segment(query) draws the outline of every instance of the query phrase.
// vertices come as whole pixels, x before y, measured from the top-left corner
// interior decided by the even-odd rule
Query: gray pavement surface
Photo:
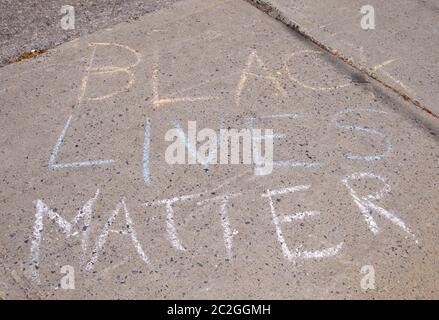
[[[282,24],[245,1],[185,0],[165,9],[148,14],[131,23],[122,23],[61,45],[36,58],[0,68],[1,181],[0,198],[1,251],[0,296],[5,299],[92,298],[261,298],[268,299],[345,298],[374,299],[439,298],[439,218],[439,158],[437,120],[413,108],[412,104],[343,63]],[[197,121],[197,128],[244,128],[251,122],[258,128],[273,128],[278,137],[274,145],[275,167],[272,175],[256,176],[252,165],[210,165],[207,171],[202,165],[170,165],[165,162],[165,133],[178,125],[186,129],[189,121]],[[63,289],[63,266],[74,267],[75,289]]]
[[[82,0],[19,0],[0,0],[0,66],[4,65],[22,53],[41,48],[51,48],[59,44],[86,34],[110,27],[120,22],[135,20],[147,13],[155,11],[173,4],[178,0]],[[61,23],[63,15],[60,11],[63,5],[72,5],[75,9],[75,30],[63,30]]]
[[[343,56],[366,68],[380,79],[404,94],[413,98],[439,117],[439,57],[437,53],[439,49],[439,2],[435,0],[390,0],[386,1],[374,0],[369,1],[355,0],[317,0],[313,1],[299,0],[248,0],[253,3],[261,3],[269,6],[281,14],[283,20],[298,25],[300,29],[321,43],[329,46]],[[373,6],[374,12],[374,29],[364,30],[361,26],[361,21],[364,15],[360,10],[365,5]]]

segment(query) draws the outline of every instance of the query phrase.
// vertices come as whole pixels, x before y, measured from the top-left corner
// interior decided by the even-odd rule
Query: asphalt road
[[[0,66],[7,64],[11,59],[31,50],[52,47],[64,42],[95,31],[106,28],[123,21],[134,20],[143,15],[171,5],[180,0],[107,0],[103,1],[95,0],[25,0],[21,1],[11,0],[0,0]],[[75,9],[75,30],[63,30],[60,22],[63,15],[60,11],[63,5],[72,5]]]

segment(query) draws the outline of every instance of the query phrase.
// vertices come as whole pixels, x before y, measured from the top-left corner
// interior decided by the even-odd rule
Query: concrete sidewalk
[[[317,0],[313,1],[293,0],[247,0],[252,3],[260,4],[269,12],[285,22],[298,27],[302,31],[320,43],[332,49],[339,55],[348,59],[358,66],[363,67],[385,83],[407,96],[439,117],[439,57],[437,53],[439,46],[439,5],[437,1],[431,0],[394,0],[384,1],[374,0],[365,2],[358,0]],[[361,19],[371,11],[366,10],[362,15],[360,9],[366,5],[371,6],[375,17],[374,29],[364,30],[361,26]]]
[[[64,44],[36,58],[0,68],[0,126],[2,187],[0,191],[1,295],[4,299],[19,298],[131,298],[162,299],[259,298],[268,299],[341,298],[439,298],[438,254],[439,155],[436,120],[327,53],[245,1],[187,0],[138,19]],[[252,165],[167,165],[165,133],[173,127],[188,127],[188,121],[196,121],[198,128],[273,128],[277,138],[274,145],[275,169],[269,176],[256,176]],[[75,289],[68,290],[61,286],[70,266],[74,269]],[[374,61],[378,66],[390,58],[385,56]]]

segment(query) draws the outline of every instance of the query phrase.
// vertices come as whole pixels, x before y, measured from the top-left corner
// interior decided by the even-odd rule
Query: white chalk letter
[[[99,194],[99,190],[97,190],[96,195],[87,202],[73,219],[70,223],[65,219],[54,209],[49,209],[45,203],[41,200],[36,200],[36,210],[30,254],[31,278],[34,281],[39,282],[40,246],[44,229],[43,220],[44,216],[46,216],[60,227],[63,233],[65,233],[67,238],[71,236],[75,236],[79,234],[79,231],[73,232],[73,228],[78,224],[79,220],[83,218],[84,222],[82,228],[82,237],[81,242],[82,254],[81,261],[86,252],[88,240],[88,232],[91,221],[92,211],[92,207],[96,200]]]
[[[86,270],[89,271],[93,270],[94,266],[98,259],[99,254],[104,246],[108,238],[109,232],[114,232],[121,233],[124,235],[129,235],[134,246],[138,254],[143,261],[148,264],[148,258],[144,252],[137,238],[136,231],[135,231],[133,222],[131,218],[124,199],[121,200],[107,221],[100,236],[99,236],[95,246],[91,254],[91,258],[86,266]],[[110,229],[110,228],[115,221],[119,213],[123,209],[125,216],[125,223],[127,230],[122,232],[118,230],[114,230]]]
[[[340,251],[343,246],[343,242],[341,242],[337,245],[322,250],[310,251],[300,251],[298,247],[291,251],[287,244],[281,227],[283,223],[293,222],[297,220],[301,220],[309,216],[315,216],[321,213],[318,211],[309,211],[286,215],[282,217],[277,214],[274,206],[273,197],[276,196],[310,189],[310,185],[302,185],[273,191],[268,190],[261,196],[268,199],[272,216],[272,220],[275,227],[278,240],[280,242],[283,254],[289,261],[293,261],[296,259],[315,259],[328,257],[336,255]]]
[[[379,228],[371,214],[373,211],[387,219],[395,225],[399,227],[413,238],[416,239],[415,235],[400,218],[385,209],[374,204],[371,200],[378,200],[391,191],[390,185],[386,181],[385,179],[377,175],[370,173],[355,173],[350,176],[342,180],[343,184],[347,187],[354,201],[359,208],[371,232],[375,234],[379,233]],[[383,189],[373,194],[363,196],[359,196],[357,192],[350,186],[349,182],[352,180],[359,180],[362,179],[379,179],[384,185]]]

